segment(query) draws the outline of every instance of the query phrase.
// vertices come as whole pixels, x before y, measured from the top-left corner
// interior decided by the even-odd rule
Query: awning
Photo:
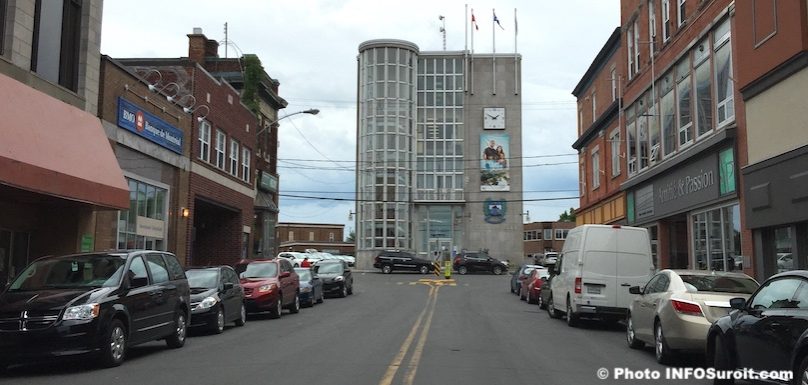
[[[261,211],[279,212],[279,208],[277,206],[274,202],[271,195],[267,193],[261,191],[257,191],[254,203],[254,209]]]
[[[22,189],[112,209],[127,209],[129,205],[129,194],[128,187],[108,139],[97,117],[34,89],[0,73],[0,183]]]

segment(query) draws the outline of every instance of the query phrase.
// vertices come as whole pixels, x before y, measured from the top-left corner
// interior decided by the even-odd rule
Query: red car
[[[239,273],[240,282],[244,290],[244,301],[247,312],[251,313],[268,311],[271,318],[279,318],[284,308],[289,309],[290,313],[298,313],[300,308],[299,297],[299,278],[289,260],[281,258],[270,260],[242,260],[236,265],[236,269]]]
[[[525,300],[532,305],[537,303],[541,293],[541,287],[543,283],[550,275],[549,270],[545,268],[537,268],[532,270],[528,277],[522,281],[522,286],[520,292],[520,299]]]

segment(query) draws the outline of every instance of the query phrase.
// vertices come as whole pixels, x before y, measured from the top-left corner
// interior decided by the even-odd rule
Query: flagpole
[[[492,23],[492,46],[493,50],[492,59],[493,66],[492,67],[492,75],[493,79],[492,88],[492,95],[496,95],[496,42],[495,38],[496,24],[496,20],[495,9],[492,8],[492,16],[493,14]]]
[[[517,14],[517,10],[518,9],[514,8],[514,94],[517,95],[519,94],[518,83],[518,58],[517,41],[518,29]]]
[[[472,19],[471,34],[471,47],[469,67],[469,74],[470,92],[473,96],[474,92],[474,82],[473,78],[474,68],[474,32],[477,27],[476,20],[474,17],[473,7],[471,10]]]
[[[464,67],[464,91],[467,92],[469,87],[468,86],[469,81],[468,76],[468,27],[469,21],[468,4],[465,4],[465,20],[464,25],[465,29],[464,42],[464,63],[463,61]]]

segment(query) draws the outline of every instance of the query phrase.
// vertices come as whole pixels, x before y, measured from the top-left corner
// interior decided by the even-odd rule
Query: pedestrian
[[[310,268],[311,266],[311,262],[310,262],[308,257],[304,257],[304,259],[301,264],[301,267],[306,268]]]

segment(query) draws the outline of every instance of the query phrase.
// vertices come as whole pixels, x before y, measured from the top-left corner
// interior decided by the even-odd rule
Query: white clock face
[[[488,129],[505,129],[505,108],[501,107],[491,107],[483,109],[483,128]]]

